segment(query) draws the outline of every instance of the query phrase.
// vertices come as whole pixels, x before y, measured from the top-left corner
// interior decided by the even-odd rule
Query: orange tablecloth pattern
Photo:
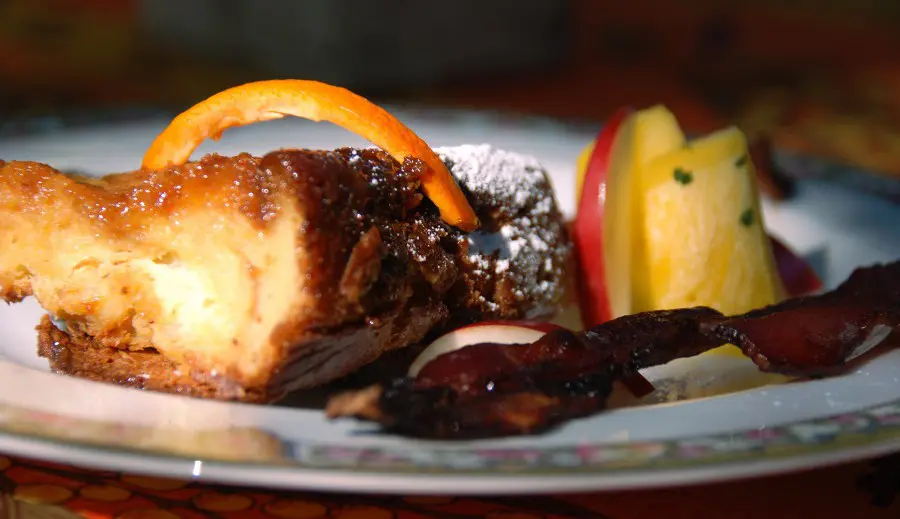
[[[436,519],[486,518],[491,519],[554,519],[585,518],[608,519],[805,518],[858,518],[875,519],[900,517],[900,500],[892,499],[900,486],[900,458],[887,458],[871,463],[863,462],[797,474],[704,486],[657,490],[542,496],[488,497],[417,496],[374,496],[274,491],[206,485],[198,483],[87,470],[0,455],[0,517],[80,517],[96,519],[243,518]]]

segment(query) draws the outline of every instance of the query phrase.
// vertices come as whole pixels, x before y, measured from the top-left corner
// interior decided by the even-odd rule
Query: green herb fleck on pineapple
[[[747,154],[744,154],[737,158],[734,163],[736,167],[741,167],[745,166],[748,162],[749,158]]]
[[[693,181],[693,177],[692,173],[688,171],[681,168],[676,168],[674,171],[674,177],[675,181],[685,186],[689,184]]]
[[[753,224],[755,220],[755,216],[752,208],[747,208],[740,216],[740,222],[744,227],[749,227]]]

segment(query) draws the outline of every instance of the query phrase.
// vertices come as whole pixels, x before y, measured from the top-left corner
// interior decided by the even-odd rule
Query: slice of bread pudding
[[[46,319],[41,326],[39,350],[57,371],[131,386],[222,399],[269,402],[291,390],[322,384],[348,374],[390,350],[408,346],[447,326],[472,320],[539,317],[553,314],[565,296],[563,277],[568,268],[571,246],[545,171],[532,159],[482,145],[437,150],[465,191],[483,224],[481,229],[469,235],[443,223],[433,205],[419,193],[420,162],[408,160],[402,165],[376,149],[282,150],[262,156],[207,156],[199,161],[157,171],[144,170],[98,178],[74,177],[37,163],[0,161],[0,296],[10,303],[31,295],[66,326],[55,329]]]

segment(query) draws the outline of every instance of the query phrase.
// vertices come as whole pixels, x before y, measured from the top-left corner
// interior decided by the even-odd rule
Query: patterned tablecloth
[[[885,458],[872,463],[859,463],[798,474],[707,486],[648,491],[516,497],[378,496],[281,492],[204,485],[195,483],[87,470],[0,456],[0,518],[64,518],[68,517],[141,519],[244,517],[251,518],[429,519],[487,518],[492,519],[566,519],[570,518],[623,519],[817,518],[858,518],[875,519],[900,517],[900,500],[893,497],[900,488],[900,458]]]

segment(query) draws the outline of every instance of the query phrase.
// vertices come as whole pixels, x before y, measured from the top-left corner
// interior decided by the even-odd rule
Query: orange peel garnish
[[[347,89],[309,80],[269,80],[249,83],[225,90],[195,105],[176,117],[162,133],[158,135],[144,156],[142,166],[151,169],[160,169],[170,165],[181,165],[188,161],[194,150],[207,138],[218,139],[226,129],[258,122],[277,119],[290,115],[317,121],[329,121],[365,138],[400,162],[409,157],[417,158],[427,165],[421,179],[423,190],[436,206],[445,222],[467,231],[477,229],[479,222],[470,204],[443,162],[427,144],[410,129],[385,110]]]

